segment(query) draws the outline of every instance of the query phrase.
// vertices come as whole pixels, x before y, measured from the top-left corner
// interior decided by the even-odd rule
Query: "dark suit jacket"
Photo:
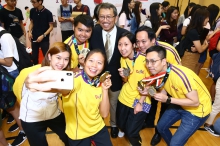
[[[119,37],[122,33],[128,31],[126,30],[116,26],[117,30],[115,45],[114,51],[111,59],[109,63],[107,62],[106,64],[105,71],[110,71],[112,84],[111,89],[113,91],[117,91],[121,89],[122,85],[122,79],[120,75],[119,74],[118,70],[120,67],[120,61],[121,55],[118,49],[118,41]],[[90,50],[97,49],[101,49],[105,54],[105,48],[103,43],[102,30],[101,26],[97,26],[95,27],[94,27],[89,43]]]

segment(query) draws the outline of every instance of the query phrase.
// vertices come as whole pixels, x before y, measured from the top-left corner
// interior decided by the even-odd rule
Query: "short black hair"
[[[171,4],[167,1],[163,1],[165,2],[162,2],[162,6],[165,7],[169,6]]]
[[[143,26],[140,27],[136,30],[135,35],[136,36],[138,32],[144,31],[148,34],[148,38],[150,39],[151,42],[153,39],[156,39],[156,35],[153,29],[149,27],[143,25]]]
[[[26,10],[30,7],[27,6],[25,6],[25,10]]]
[[[133,45],[134,43],[135,45],[136,40],[135,35],[132,33],[128,31],[125,32],[120,35],[118,40],[119,40],[124,37],[127,37]]]
[[[77,26],[79,22],[86,26],[86,27],[93,28],[94,27],[94,23],[92,17],[88,15],[82,14],[78,15],[74,20],[74,27],[76,27]]]
[[[155,45],[156,46],[151,46],[150,48],[146,50],[146,55],[151,52],[157,52],[159,57],[161,58],[159,59],[163,59],[166,58],[166,49],[165,48],[161,46]]]

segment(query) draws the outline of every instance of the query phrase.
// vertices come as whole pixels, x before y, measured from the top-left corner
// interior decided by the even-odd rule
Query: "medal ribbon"
[[[72,41],[74,45],[75,49],[75,50],[78,56],[80,54],[80,50],[79,50],[77,41],[75,37],[74,36],[73,34],[72,37]],[[88,39],[84,44],[84,48],[89,48],[89,46]]]
[[[98,87],[101,85],[100,82],[99,77],[95,77],[94,79],[90,80],[90,79],[87,74],[86,74],[84,70],[82,72],[82,76],[84,80],[85,81],[91,85],[91,86]]]
[[[157,74],[143,79],[142,82],[150,82],[148,83],[147,84],[147,85],[151,85],[156,82],[156,84],[155,89],[157,90],[163,86],[167,80],[168,77],[170,72],[170,65],[168,62],[168,67],[166,71],[167,72],[162,72]]]
[[[134,67],[135,61],[136,60],[138,55],[137,51],[134,51],[134,55],[132,61],[132,67]],[[130,68],[127,63],[125,59],[125,61],[126,65],[129,70],[130,70]]]

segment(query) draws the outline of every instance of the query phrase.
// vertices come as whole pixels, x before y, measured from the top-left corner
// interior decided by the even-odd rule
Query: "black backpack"
[[[13,60],[14,62],[18,68],[19,72],[23,69],[28,67],[33,66],[33,63],[31,59],[30,54],[29,55],[26,51],[26,47],[19,41],[19,39],[13,36],[12,36],[15,41],[17,48],[18,55],[19,57],[19,61],[17,61],[14,57]],[[2,30],[0,33],[0,39],[2,35],[6,33],[10,33],[5,30]]]

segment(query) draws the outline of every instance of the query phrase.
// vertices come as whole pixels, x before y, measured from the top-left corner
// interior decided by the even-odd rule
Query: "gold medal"
[[[151,85],[148,89],[148,91],[149,95],[153,97],[156,92],[156,89],[152,86]]]
[[[100,82],[104,82],[106,78],[109,74],[109,72],[107,71],[101,75],[100,78]]]
[[[141,81],[138,81],[138,86],[143,92],[144,89],[143,84],[142,86]]]

